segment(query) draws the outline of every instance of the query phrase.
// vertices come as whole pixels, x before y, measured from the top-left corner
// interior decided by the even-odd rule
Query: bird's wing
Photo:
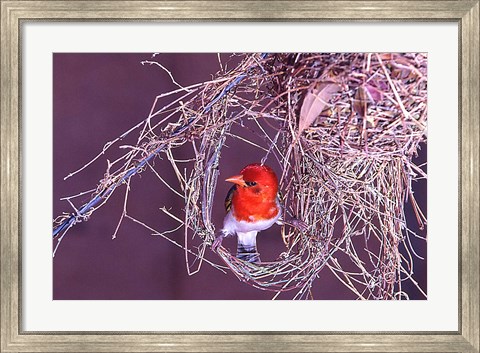
[[[225,204],[224,202],[226,212],[229,212],[232,206],[232,201],[233,195],[236,190],[237,185],[235,185],[231,187],[227,194],[225,200]]]
[[[282,203],[283,205],[283,200],[284,196],[280,190],[279,190],[277,194],[277,199],[281,205]]]

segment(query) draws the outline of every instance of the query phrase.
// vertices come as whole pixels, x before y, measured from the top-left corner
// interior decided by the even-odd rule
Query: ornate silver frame
[[[143,352],[147,351],[178,352],[182,351],[227,352],[253,351],[342,352],[479,352],[480,343],[479,324],[479,302],[480,186],[479,171],[480,132],[479,19],[479,1],[322,1],[223,1],[53,1],[0,1],[1,5],[1,210],[1,322],[1,352],[8,352],[81,352]],[[460,214],[459,235],[460,248],[459,327],[457,332],[384,333],[282,332],[195,333],[129,332],[25,332],[21,326],[21,177],[21,113],[20,109],[21,91],[20,39],[22,21],[56,21],[68,19],[85,21],[186,20],[211,21],[289,21],[293,20],[310,21],[359,21],[363,20],[386,21],[453,21],[459,24],[460,163],[459,210]]]

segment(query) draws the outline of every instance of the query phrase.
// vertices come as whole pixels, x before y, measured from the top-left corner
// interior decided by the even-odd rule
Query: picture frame
[[[333,351],[354,352],[365,351],[392,352],[397,351],[478,352],[480,346],[479,323],[479,247],[480,243],[479,212],[479,104],[480,98],[479,81],[479,1],[409,1],[408,5],[403,1],[221,1],[28,1],[1,1],[1,234],[1,352],[37,351],[91,352],[100,351],[167,351],[171,352],[190,351],[275,351],[320,352]],[[459,189],[459,325],[457,332],[386,333],[382,332],[238,332],[234,333],[178,332],[32,332],[22,330],[22,240],[21,207],[22,203],[21,92],[21,24],[30,21],[56,21],[73,19],[84,21],[132,21],[145,20],[164,21],[187,20],[210,21],[286,21],[297,20],[322,21],[445,21],[459,23],[459,161],[460,184]]]

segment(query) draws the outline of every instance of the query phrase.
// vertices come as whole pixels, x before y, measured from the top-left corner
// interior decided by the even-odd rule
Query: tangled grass
[[[409,237],[420,237],[407,226],[404,207],[407,200],[412,204],[420,229],[426,225],[426,218],[417,204],[412,189],[412,182],[427,177],[423,167],[413,162],[421,145],[426,142],[427,110],[427,56],[420,53],[396,54],[356,53],[287,53],[283,54],[244,54],[235,69],[219,72],[213,80],[186,87],[179,85],[169,71],[153,59],[144,63],[157,66],[167,71],[179,89],[157,96],[148,118],[115,140],[106,144],[103,151],[89,163],[67,177],[80,172],[128,135],[138,133],[135,145],[123,146],[128,152],[109,164],[104,177],[92,194],[91,201],[77,208],[72,201],[83,193],[65,198],[76,212],[58,217],[53,224],[58,246],[70,228],[91,216],[94,211],[106,203],[116,188],[126,184],[124,209],[114,235],[125,218],[131,220],[183,248],[187,258],[193,255],[199,266],[205,261],[223,271],[232,271],[240,280],[259,289],[274,291],[273,298],[286,291],[295,291],[294,299],[312,298],[311,287],[323,269],[328,269],[359,299],[408,299],[408,293],[402,290],[403,281],[411,281],[426,298],[426,293],[416,281],[413,270],[413,257],[418,256],[410,245]],[[218,231],[212,221],[212,210],[223,149],[227,143],[245,143],[257,147],[263,154],[262,163],[279,166],[282,171],[280,182],[285,223],[281,230],[286,249],[274,262],[252,264],[238,259],[222,246],[217,251],[224,265],[216,264],[204,258]],[[179,223],[179,228],[160,232],[129,215],[126,210],[131,177],[146,170],[152,171],[171,191],[185,199],[184,210],[161,210]],[[168,159],[178,179],[178,185],[167,184],[152,162],[158,155]],[[180,165],[174,156],[175,149],[191,145],[189,163]],[[169,233],[184,232],[183,246],[169,238]],[[201,239],[201,246],[188,246],[191,239]],[[172,97],[172,102],[158,107],[164,97]],[[400,244],[405,244],[406,254],[399,251]]]

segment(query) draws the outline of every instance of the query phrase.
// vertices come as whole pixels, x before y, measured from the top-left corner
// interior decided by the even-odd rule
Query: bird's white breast
[[[250,222],[241,220],[239,221],[235,219],[233,215],[234,211],[233,205],[227,214],[224,219],[223,231],[228,234],[235,234],[238,232],[247,233],[245,232],[260,231],[270,228],[279,218],[281,214],[281,207],[277,200],[277,206],[278,212],[275,217],[267,220],[263,220],[255,221]]]

